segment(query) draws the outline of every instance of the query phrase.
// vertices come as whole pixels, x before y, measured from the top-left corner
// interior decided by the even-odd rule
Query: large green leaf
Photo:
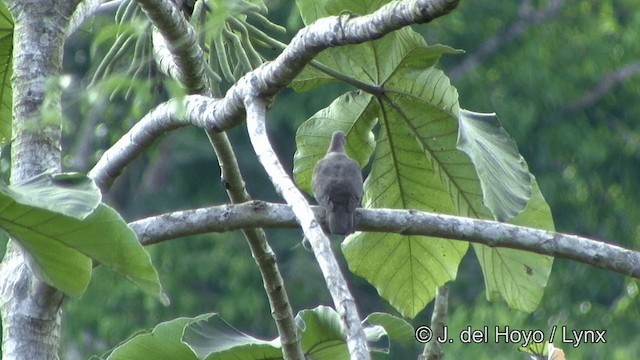
[[[187,345],[182,342],[181,339],[185,326],[193,322],[208,318],[213,314],[206,314],[193,318],[180,318],[159,324],[151,332],[135,336],[129,340],[115,348],[106,360],[158,359],[164,359],[197,360],[198,358]]]
[[[12,90],[11,86],[13,43],[13,21],[9,12],[4,3],[0,3],[0,145],[8,141],[11,137],[12,109]]]
[[[373,84],[381,84],[385,82],[408,52],[417,47],[422,48],[425,54],[420,60],[423,67],[428,67],[434,65],[442,54],[453,54],[461,52],[445,45],[437,45],[427,46],[423,38],[411,29],[406,27],[389,34],[380,39],[360,44],[330,48],[321,52],[315,59],[324,65],[329,67],[335,71],[345,74],[360,81]],[[328,1],[315,2],[305,1],[298,1],[303,18],[312,21],[320,17],[339,14],[348,11],[359,14],[367,14],[375,11],[387,1],[342,1],[338,2]],[[293,81],[292,86],[298,91],[306,91],[322,84],[336,79],[308,65]]]
[[[413,317],[426,306],[435,294],[435,288],[455,278],[458,265],[468,247],[468,243],[420,236],[409,236],[387,233],[364,233],[358,232],[343,243],[343,251],[352,272],[364,277],[376,287],[380,294],[405,316]],[[365,182],[364,208],[401,208],[450,213],[453,209],[448,193],[443,189],[436,167],[424,157],[424,153],[416,140],[406,136],[406,129],[394,118],[387,118],[379,138],[372,170]]]
[[[275,339],[271,341],[261,340],[238,331],[226,322],[217,314],[213,314],[191,323],[185,327],[182,339],[184,343],[188,345],[197,356],[198,359],[217,360],[250,359],[282,359],[281,347],[279,339]]]
[[[138,241],[136,235],[116,211],[101,203],[92,213],[81,220],[77,218],[32,205],[22,204],[14,199],[15,192],[0,186],[0,226],[22,245],[29,253],[31,259],[30,264],[35,273],[44,281],[70,295],[79,296],[84,292],[90,278],[91,270],[91,258],[123,275],[148,293],[159,297],[166,303],[166,297],[162,292],[158,277],[148,254]],[[66,191],[62,188],[55,192],[58,196]]]
[[[281,346],[278,338],[271,341],[261,340],[236,330],[215,313],[201,316],[185,326],[182,341],[189,346],[199,359],[213,360],[256,359],[282,359]],[[295,320],[301,334],[301,345],[306,358],[318,360],[338,360],[351,358],[346,344],[346,337],[339,314],[330,307],[320,306],[314,309],[299,312]],[[370,350],[388,353],[389,349],[389,337],[405,340],[412,337],[413,331],[408,323],[402,319],[388,314],[380,313],[373,313],[364,322],[364,331]],[[165,339],[171,344],[175,340]]]
[[[391,77],[385,86],[387,95],[380,109],[381,128],[372,169],[365,183],[364,208],[401,208],[453,214],[463,212],[467,214],[476,213],[474,201],[481,205],[481,197],[478,185],[472,181],[475,171],[470,161],[455,148],[457,133],[456,117],[458,112],[457,93],[441,71],[430,68],[420,72],[411,71],[412,83]],[[468,247],[467,243],[427,237],[394,234],[356,233],[343,244],[343,251],[352,271],[370,281],[386,299],[404,315],[412,317],[422,310],[434,296],[436,287],[456,278],[458,266]],[[412,55],[420,59],[423,55],[421,50],[411,52],[398,71],[411,69],[419,63]]]
[[[397,317],[386,313],[377,312],[368,315],[364,320],[364,322],[372,325],[378,325],[384,328],[386,333],[389,338],[395,341],[406,342],[410,342],[414,341],[414,335],[415,335],[413,327],[403,319]]]
[[[385,50],[395,49],[396,53],[372,51],[369,57],[359,56],[357,62],[348,63],[356,68],[354,76],[364,73],[370,74],[368,82],[384,89],[384,95],[359,104],[360,111],[339,111],[335,121],[323,121],[313,118],[301,126],[307,139],[322,138],[324,149],[331,131],[341,129],[341,124],[348,124],[349,128],[358,128],[360,122],[367,122],[362,127],[369,129],[375,117],[380,125],[371,171],[365,182],[364,207],[414,209],[486,219],[498,218],[504,221],[521,212],[529,199],[532,178],[515,145],[495,118],[460,110],[457,92],[443,72],[432,67],[440,53],[432,49],[409,41],[400,45],[386,44]],[[436,287],[456,278],[458,265],[467,249],[468,243],[426,237],[391,234],[356,233],[343,242],[343,251],[351,270],[371,282],[384,297],[405,316],[415,316],[434,296]],[[308,173],[320,156],[296,157],[294,173]],[[310,142],[298,140],[298,154],[319,154],[319,149],[305,149]],[[491,261],[492,269],[511,270],[500,266],[500,258],[484,258]],[[303,189],[307,188],[308,177],[297,176],[296,180]],[[495,286],[516,288],[512,282],[504,281]],[[359,64],[369,60],[369,67]],[[319,114],[337,106],[333,104]],[[506,297],[507,291],[497,291]]]
[[[85,218],[94,211],[96,207],[100,204],[102,196],[100,191],[93,180],[83,174],[77,173],[69,173],[55,174],[48,172],[36,176],[18,184],[12,185],[7,189],[14,200],[24,205],[29,205],[46,209],[62,214],[74,217],[81,220]]]
[[[524,209],[531,195],[531,175],[524,159],[519,153],[515,142],[501,126],[496,114],[482,114],[463,110],[460,112],[458,142],[457,147],[468,155],[475,166],[482,188],[484,203],[491,211],[495,219],[499,221],[505,221],[514,217]]]
[[[552,267],[553,257],[538,254],[521,250],[502,248],[493,248],[479,244],[472,244],[479,261],[484,275],[487,298],[493,300],[504,299],[511,308],[527,312],[531,312],[535,310],[541,300]],[[509,222],[518,225],[550,230],[554,229],[551,212],[538,187],[534,178],[533,180],[533,194],[524,211]]]
[[[296,322],[302,331],[302,347],[304,352],[307,357],[320,360],[323,359],[329,360],[350,359],[348,348],[346,342],[346,336],[340,316],[334,309],[326,306],[319,306],[313,309],[300,311],[296,317]],[[368,322],[364,327],[365,336],[367,340],[369,350],[388,353],[389,345],[389,341],[385,327]],[[386,324],[391,324],[390,318],[385,321],[381,321]],[[404,320],[393,317],[398,322],[404,322]]]

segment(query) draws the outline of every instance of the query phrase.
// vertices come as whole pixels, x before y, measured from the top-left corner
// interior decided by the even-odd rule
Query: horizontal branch
[[[398,233],[408,235],[421,235],[468,241],[494,247],[503,247],[528,251],[551,256],[570,259],[640,279],[640,252],[627,249],[614,245],[578,236],[512,225],[504,223],[409,210],[373,209],[357,209],[356,214],[357,231],[364,231]],[[237,205],[227,205],[169,213],[136,221],[130,224],[143,244],[147,245],[184,236],[215,232],[223,232],[246,228],[260,227],[267,228],[295,228],[299,226],[289,205],[253,201]],[[317,219],[324,222],[324,212],[318,207],[313,207]]]

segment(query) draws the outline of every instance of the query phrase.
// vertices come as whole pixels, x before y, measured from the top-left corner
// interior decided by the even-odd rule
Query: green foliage
[[[11,138],[12,108],[12,92],[11,85],[13,40],[13,21],[9,12],[4,3],[0,3],[0,145],[2,145]]]
[[[532,313],[538,306],[542,298],[550,274],[553,261],[552,257],[519,250],[504,248],[493,248],[479,244],[472,244],[478,258],[484,275],[487,299],[494,301],[502,299],[512,308]],[[549,207],[542,196],[534,180],[533,195],[524,211],[509,222],[519,225],[534,227],[553,231],[553,223]]]
[[[495,114],[480,114],[462,110],[459,119],[459,133],[456,147],[469,156],[478,174],[483,194],[483,202],[489,209],[496,220],[501,221],[508,220],[518,215],[525,207],[531,196],[532,179],[525,161],[519,153],[515,143],[502,127]]]
[[[442,71],[433,68],[441,54],[456,52],[443,45],[426,46],[421,38],[408,27],[373,42],[324,51],[319,58],[338,71],[380,88],[383,93],[375,96],[358,93],[343,96],[300,126],[296,138],[298,150],[294,159],[294,174],[300,187],[308,191],[312,169],[327,147],[329,134],[336,130],[343,130],[348,136],[348,152],[363,166],[367,164],[372,151],[372,129],[376,122],[380,123],[371,170],[365,182],[364,207],[415,209],[504,221],[509,220],[523,211],[532,193],[532,177],[514,142],[504,130],[495,116],[459,110],[457,92]],[[346,240],[342,247],[351,271],[364,277],[376,287],[381,295],[405,316],[415,317],[434,297],[436,287],[455,279],[458,266],[467,249],[467,243],[426,237],[391,234],[357,233]],[[540,300],[551,266],[550,258],[523,252],[506,251],[477,246],[476,250],[485,271],[488,298],[504,298],[511,307],[532,312]],[[329,80],[310,69],[296,80],[297,88],[305,91]],[[510,275],[515,264],[521,269],[535,269],[535,277]],[[306,22],[313,20],[309,14],[316,16],[330,15],[315,7],[303,16]],[[351,11],[362,13],[372,9],[354,6]]]
[[[446,138],[449,148],[475,170],[459,173],[474,176],[467,193],[476,197],[461,214],[494,218],[496,208],[516,212],[529,187],[532,196],[523,212],[508,222],[552,230],[551,211],[540,193],[544,194],[553,208],[559,230],[620,241],[625,247],[640,244],[638,226],[637,161],[640,145],[636,123],[640,90],[632,78],[596,102],[576,111],[562,111],[563,106],[576,100],[599,83],[608,72],[638,59],[637,34],[640,18],[633,0],[576,3],[561,10],[558,16],[526,30],[519,40],[508,44],[468,73],[452,80],[465,108],[499,112],[503,126],[513,135],[537,178],[528,183],[517,181],[519,172],[511,169],[506,195],[492,195],[503,204],[483,205],[487,191],[502,190],[489,185],[497,181],[475,172],[479,165],[455,148],[456,136]],[[387,280],[397,253],[401,265],[421,266],[443,279],[457,277],[450,294],[450,334],[456,335],[468,326],[476,328],[508,325],[515,329],[542,329],[547,335],[550,324],[566,325],[570,329],[607,329],[607,346],[562,347],[570,358],[632,359],[640,350],[636,329],[639,310],[635,280],[563,260],[556,260],[554,276],[548,279],[552,259],[519,251],[473,245],[478,261],[452,261],[442,268],[434,255],[467,251],[446,240],[383,237],[362,242],[362,248],[352,247],[353,256],[364,262],[369,251]],[[183,314],[209,312],[213,308],[234,324],[250,328],[252,333],[273,334],[273,327],[256,271],[245,248],[236,248],[239,237],[224,235],[224,240],[179,241],[151,248],[165,285],[177,293],[170,309],[142,297],[132,286],[98,275],[82,299],[67,301],[67,337],[88,335],[89,342],[113,341],[124,332]],[[282,159],[290,158],[294,126],[311,114],[317,113],[298,129],[294,174],[302,189],[307,189],[311,169],[324,153],[331,129],[343,129],[348,135],[348,150],[366,170],[380,161],[381,151],[402,161],[374,171],[397,170],[404,176],[388,179],[386,184],[398,188],[398,178],[404,182],[402,189],[383,193],[429,211],[456,213],[465,202],[454,203],[451,191],[445,191],[441,179],[415,174],[408,168],[417,162],[422,168],[435,162],[424,155],[425,138],[405,135],[407,119],[392,119],[399,112],[390,105],[419,106],[422,118],[432,115],[423,103],[393,94],[382,100],[358,91],[342,95],[326,109],[316,110],[332,101],[334,78],[309,67],[294,82],[296,90],[322,90],[293,95],[286,92],[279,96],[270,115],[271,135]],[[401,42],[380,42],[325,50],[317,59],[346,76],[370,84],[386,84],[397,74],[400,61],[419,72],[436,64],[445,71],[428,70],[433,79],[447,80],[448,70],[474,54],[486,40],[508,28],[517,19],[519,2],[462,2],[457,10],[442,19],[414,30],[429,31],[428,38],[466,49],[468,55],[440,59],[441,54],[457,52],[441,44],[426,47],[422,38],[405,29],[386,36]],[[182,134],[167,140],[169,153],[153,148],[150,157],[131,167],[121,179],[118,206],[128,217],[220,201],[209,194],[212,162],[204,162],[206,139]],[[330,301],[315,285],[318,274],[307,253],[288,249],[300,240],[291,232],[273,237],[293,305]],[[243,130],[232,132],[249,190],[258,199],[278,199],[253,160]],[[509,359],[519,356],[517,344],[455,344],[444,347],[448,358]],[[306,23],[326,14],[340,14],[344,3],[359,14],[369,13],[386,1],[357,1],[315,1],[297,1]],[[141,106],[134,115],[117,96],[106,113],[100,129],[108,129],[109,144],[146,110]],[[502,125],[496,124],[478,139],[495,137],[486,144],[510,160],[487,164],[487,168],[518,167],[519,151],[507,144]],[[131,191],[157,160],[173,169],[158,185],[162,196],[144,189]],[[355,278],[353,287],[359,307],[387,309],[362,281]],[[512,307],[536,312],[526,315],[485,300],[502,298]],[[415,289],[421,288],[421,278],[432,274],[422,269],[411,279]],[[455,135],[462,117],[452,117],[444,122]],[[228,43],[224,51],[232,73],[236,57]],[[405,357],[394,352],[393,358],[415,358],[417,344],[404,334],[414,347]],[[137,100],[154,92],[142,87],[134,91]],[[210,19],[207,26],[198,28],[206,34],[218,19]],[[387,242],[399,241],[396,253],[390,253]],[[414,324],[427,324],[427,316],[416,316]],[[416,45],[423,55],[407,57]],[[396,87],[411,94],[398,78]],[[390,283],[385,291],[393,297],[395,289]],[[407,303],[411,312],[425,307]],[[477,296],[484,283],[487,296]],[[379,114],[384,105],[392,116]],[[533,8],[544,6],[544,2],[532,2]],[[384,59],[373,65],[366,59]],[[414,191],[403,197],[403,189]]]
[[[112,360],[146,358],[218,360],[245,359],[282,359],[281,346],[279,338],[269,341],[261,340],[236,330],[217,314],[206,314],[193,318],[182,318],[159,324],[151,332],[137,335],[115,348],[107,359]],[[315,359],[350,359],[345,334],[339,314],[329,307],[321,306],[314,309],[301,311],[296,317],[296,323],[301,332],[301,342],[305,356]],[[389,337],[404,340],[413,334],[411,326],[402,319],[386,314],[371,314],[365,321],[364,332],[372,350],[389,353]]]
[[[17,202],[24,205],[29,205],[45,209],[82,220],[92,213],[100,203],[102,198],[102,194],[94,182],[85,175],[78,173],[60,173],[58,174],[47,172],[10,186],[6,189],[11,197]]]
[[[0,185],[0,227],[10,234],[28,253],[29,266],[36,275],[45,282],[72,296],[80,296],[85,290],[90,279],[93,259],[125,276],[149,294],[160,297],[165,301],[156,272],[151,263],[148,255],[138,241],[136,236],[116,211],[101,203],[99,191],[91,179],[75,174],[62,174],[58,175],[42,174],[21,184],[6,187]]]
[[[143,358],[197,360],[198,358],[191,350],[188,346],[180,341],[185,326],[192,322],[202,319],[206,319],[209,315],[202,315],[195,318],[180,318],[159,324],[151,332],[135,336],[113,350],[107,359],[110,360],[143,359]]]

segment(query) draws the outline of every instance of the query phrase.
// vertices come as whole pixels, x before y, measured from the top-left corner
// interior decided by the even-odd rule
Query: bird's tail
[[[355,212],[350,212],[346,209],[342,207],[337,207],[328,213],[327,220],[328,225],[329,229],[332,234],[348,235],[355,232]]]

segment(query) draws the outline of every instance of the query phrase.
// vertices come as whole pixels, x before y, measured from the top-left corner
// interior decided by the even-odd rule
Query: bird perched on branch
[[[312,178],[312,185],[316,200],[325,210],[326,218],[330,232],[334,234],[348,235],[355,232],[355,209],[361,206],[361,200],[363,193],[363,180],[359,164],[346,155],[344,147],[345,143],[345,134],[341,131],[335,131],[332,136],[331,142],[325,157],[316,164]]]

